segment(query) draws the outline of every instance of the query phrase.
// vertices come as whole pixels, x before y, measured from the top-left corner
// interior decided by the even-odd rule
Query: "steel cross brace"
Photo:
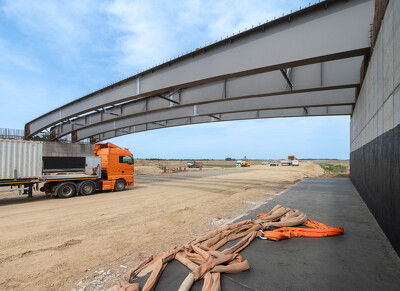
[[[115,130],[123,133],[128,134],[131,132],[128,130],[121,129],[117,129]]]
[[[217,120],[221,120],[221,118],[214,115],[208,115],[208,116]]]
[[[178,105],[181,103],[172,99],[169,98],[175,94],[175,93],[180,92],[180,89],[176,89],[178,90],[173,91],[168,94],[164,95],[158,94],[154,96],[156,96],[163,99]]]
[[[165,124],[160,123],[162,122],[150,122],[153,124],[164,127],[167,127],[167,125]]]
[[[291,68],[287,68],[289,69],[282,69],[280,70],[282,74],[290,88],[291,91],[293,87],[292,81],[291,83],[290,76]]]
[[[122,116],[122,105],[117,105],[113,106],[109,108],[105,109],[106,108],[97,109],[96,111],[100,113],[102,112],[106,114],[109,114],[115,116]],[[120,112],[119,114],[117,113],[110,112],[111,109],[116,108],[118,107],[120,108]]]

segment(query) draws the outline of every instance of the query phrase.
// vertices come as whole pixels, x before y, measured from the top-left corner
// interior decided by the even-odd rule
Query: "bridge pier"
[[[376,5],[382,7],[379,2],[388,2],[386,12],[382,8],[384,15],[379,31],[375,31],[373,37],[375,44],[367,70],[354,110],[351,120],[351,152],[350,156],[351,172],[350,176],[352,181],[396,251],[400,255],[400,122],[400,1],[391,0],[389,1],[378,1]],[[374,17],[380,17],[378,12]]]

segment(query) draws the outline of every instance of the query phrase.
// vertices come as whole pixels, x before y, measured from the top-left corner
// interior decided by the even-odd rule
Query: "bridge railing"
[[[24,140],[24,130],[19,129],[1,128],[0,129],[0,139],[9,139],[20,140]],[[45,141],[50,141],[50,134],[45,132],[42,132],[35,135],[35,136],[31,138],[32,140]],[[56,141],[63,143],[72,143],[71,139],[71,135],[68,135],[61,138]],[[90,143],[90,139],[86,138],[88,139],[83,139],[77,142],[77,143],[82,144],[88,144]]]
[[[24,130],[16,129],[4,128],[0,128],[0,138],[3,139],[10,139],[23,140],[24,138]]]

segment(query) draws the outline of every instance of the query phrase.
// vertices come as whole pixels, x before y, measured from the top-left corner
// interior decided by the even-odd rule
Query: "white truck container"
[[[281,160],[280,162],[282,166],[291,166],[292,164],[292,160]]]
[[[42,158],[43,146],[42,142],[36,141],[12,140],[0,139],[0,180],[22,179],[27,178],[40,177],[42,174]]]
[[[110,190],[119,191],[124,190],[126,186],[133,186],[133,158],[131,153],[126,149],[122,149],[117,146],[110,143],[102,143],[96,144],[97,148],[93,155],[89,156],[78,157],[68,156],[53,156],[47,157],[43,156],[43,143],[39,141],[29,141],[0,139],[0,192],[7,192],[18,191],[20,195],[27,194],[27,197],[32,197],[34,188],[43,192],[47,195],[63,198],[69,198],[76,195],[91,195],[97,190]],[[68,154],[72,154],[67,146],[61,144],[60,148],[67,149]],[[105,157],[104,165],[106,169],[102,171],[102,157]]]

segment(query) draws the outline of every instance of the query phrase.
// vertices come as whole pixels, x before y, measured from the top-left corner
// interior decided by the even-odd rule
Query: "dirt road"
[[[61,199],[39,196],[30,200],[0,198],[0,290],[70,290],[74,287],[78,290],[100,290],[113,285],[123,272],[151,254],[164,251],[173,246],[181,244],[202,231],[217,226],[243,214],[247,210],[255,207],[296,182],[306,177],[317,177],[324,172],[316,163],[304,162],[298,167],[280,167],[260,166],[169,174],[147,175],[136,175],[136,185],[132,189],[121,192],[100,193],[90,196]]]

